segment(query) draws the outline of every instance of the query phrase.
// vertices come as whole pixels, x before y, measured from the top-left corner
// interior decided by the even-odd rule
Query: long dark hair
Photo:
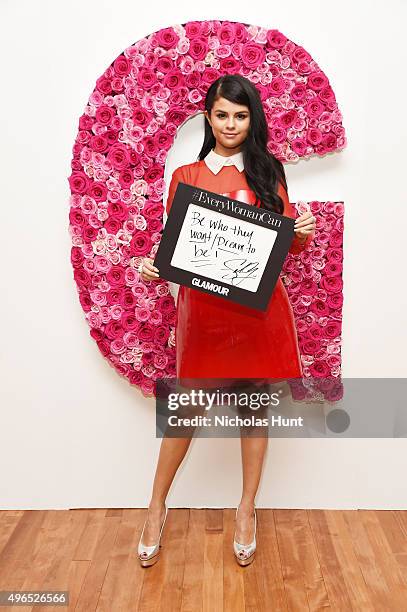
[[[212,83],[207,92],[205,100],[205,107],[210,117],[212,108],[216,100],[222,97],[233,103],[248,106],[250,113],[250,125],[247,137],[241,148],[243,156],[245,174],[248,185],[254,192],[256,196],[256,205],[260,202],[260,206],[282,215],[284,208],[283,201],[277,193],[278,181],[282,182],[283,186],[287,190],[286,178],[283,164],[267,149],[268,133],[268,127],[260,95],[254,84],[243,76],[236,74],[228,74],[220,77]],[[205,116],[205,134],[203,146],[197,159],[202,160],[215,147],[216,141],[209,123]]]

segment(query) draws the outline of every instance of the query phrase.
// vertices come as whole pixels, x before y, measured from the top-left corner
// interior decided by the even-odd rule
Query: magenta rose
[[[136,331],[139,329],[140,325],[139,321],[136,318],[134,314],[130,311],[127,311],[122,314],[121,321],[124,330],[129,331]]]
[[[108,78],[103,75],[102,76],[98,78],[96,82],[96,86],[97,90],[101,92],[104,96],[110,94],[112,90],[111,83],[111,82]]]
[[[185,85],[185,77],[177,67],[166,74],[163,80],[163,84],[170,89],[173,90]]]
[[[273,49],[280,49],[284,46],[287,41],[287,39],[282,33],[275,29],[272,29],[267,31],[267,41],[269,46]]]
[[[325,106],[324,105],[318,97],[314,97],[306,104],[305,109],[309,117],[314,118],[319,118],[324,111],[325,110]]]
[[[104,183],[92,181],[90,185],[87,192],[93,199],[97,202],[105,201],[107,196],[107,189]]]
[[[273,78],[272,82],[268,85],[269,92],[271,97],[280,97],[285,91],[286,87],[284,79],[280,77],[275,77],[277,78]],[[279,124],[283,126],[281,127],[286,127],[285,125],[281,124]]]
[[[110,340],[114,340],[123,337],[123,329],[119,321],[113,320],[111,320],[106,324],[104,332],[106,337]]]
[[[301,83],[297,84],[291,89],[290,94],[291,99],[295,102],[300,106],[304,105],[306,100],[306,96],[307,90],[305,84]]]
[[[124,55],[120,55],[113,63],[113,67],[116,74],[117,75],[121,77],[125,76],[129,74],[131,69],[131,63],[128,58],[127,59]]]
[[[300,156],[305,154],[306,150],[307,152],[308,145],[305,139],[301,138],[295,138],[291,143],[291,147],[294,152]]]
[[[241,58],[243,63],[249,68],[253,70],[257,68],[261,64],[265,61],[265,52],[263,46],[257,43],[253,42],[249,42],[244,45],[242,49],[242,53]]]
[[[145,232],[141,230],[137,230],[134,234],[131,240],[130,246],[132,254],[136,256],[145,256],[150,252],[152,247],[152,243],[151,239]]]
[[[328,261],[326,265],[325,264],[324,273],[328,276],[338,276],[342,274],[342,270],[343,268],[342,263],[337,263],[332,261]]]
[[[192,39],[190,43],[189,54],[195,61],[204,60],[208,52],[208,43],[205,37],[199,36],[201,37],[196,37]]]
[[[298,117],[298,112],[294,109],[292,109],[288,111],[279,116],[278,123],[285,129],[291,128],[290,127],[294,124]]]
[[[115,114],[115,110],[111,107],[104,104],[103,104],[97,108],[95,116],[97,122],[105,126],[110,124],[112,119]]]
[[[330,311],[329,307],[327,303],[321,300],[317,299],[311,304],[310,308],[311,312],[315,312],[319,317],[329,316]]]
[[[307,355],[314,355],[320,348],[320,342],[316,340],[307,338],[306,338],[300,343],[301,345],[301,352]]]
[[[194,38],[199,37],[203,34],[203,23],[198,21],[190,21],[192,22],[188,22],[185,26],[185,30],[186,36],[190,39]]]
[[[309,87],[310,88],[315,91],[318,92],[328,85],[328,80],[326,76],[321,72],[314,72],[309,75],[307,79],[307,83]]]
[[[317,128],[311,128],[307,130],[306,135],[307,142],[313,146],[315,146],[319,144],[322,140],[322,132]]]
[[[147,110],[140,107],[138,107],[133,110],[132,118],[134,122],[137,126],[145,128],[150,122],[152,118],[152,114],[147,111]]]
[[[87,191],[89,183],[89,179],[86,174],[82,171],[74,171],[68,179],[70,187],[72,193],[76,193],[85,194]]]
[[[159,203],[147,202],[143,210],[143,216],[147,219],[158,219],[158,220],[162,219],[163,213],[163,207],[161,203]]]
[[[335,309],[339,309],[342,307],[343,303],[343,297],[342,293],[334,293],[336,294],[332,294],[327,297],[327,302],[326,302],[329,307]]]
[[[72,247],[71,250],[71,262],[74,268],[80,268],[82,265],[84,260],[84,256],[80,248],[78,247]]]
[[[140,386],[141,383],[144,377],[143,373],[141,371],[131,370],[129,373],[129,380],[130,384]]]
[[[110,269],[106,274],[106,280],[111,287],[120,287],[124,285],[125,281],[125,271],[121,266],[117,265],[113,265]]]
[[[125,169],[121,171],[118,179],[121,186],[125,188],[128,188],[132,184],[134,180],[134,176],[133,171],[129,168],[125,168]]]
[[[137,303],[137,298],[133,293],[129,287],[125,287],[120,303],[121,306],[126,310],[134,309],[136,307]]]
[[[319,378],[326,377],[330,374],[330,369],[326,362],[322,360],[316,360],[312,365],[311,363],[310,370],[311,376]]]
[[[145,342],[149,342],[153,340],[153,330],[152,326],[148,323],[142,323],[139,329],[138,334],[140,341]]]
[[[169,337],[169,330],[167,326],[162,325],[158,325],[155,330],[154,333],[154,342],[161,345],[165,344]]]
[[[81,210],[77,209],[71,209],[69,213],[69,220],[71,224],[77,227],[84,228],[87,223],[87,219],[83,212]]]
[[[322,277],[322,287],[329,293],[337,293],[341,291],[342,291],[343,285],[343,281],[341,277],[337,276],[333,277]]]
[[[165,49],[170,49],[176,46],[179,40],[179,36],[172,27],[168,27],[159,31],[159,32],[155,33],[155,39],[159,46],[163,47]]]
[[[325,337],[330,338],[335,338],[340,335],[341,329],[341,321],[340,321],[333,320],[328,322],[324,329],[324,333]]]
[[[129,159],[126,146],[118,143],[111,147],[107,155],[107,158],[115,169],[121,170],[129,166]]]
[[[218,39],[222,45],[231,45],[235,40],[235,27],[233,23],[227,22],[223,22],[217,30],[216,34]]]
[[[169,71],[173,69],[173,63],[169,57],[167,56],[162,56],[157,59],[156,68],[157,72],[160,72],[164,74],[168,73]]]
[[[106,137],[102,135],[94,135],[90,140],[90,147],[93,151],[101,153],[104,153],[108,148],[108,141]]]
[[[124,221],[127,219],[128,213],[127,214],[127,209],[123,204],[123,203],[119,201],[117,202],[110,202],[107,209],[109,214],[109,215],[114,217],[120,221]]]
[[[137,81],[139,85],[145,89],[149,90],[157,81],[157,76],[154,70],[147,68],[140,68],[137,77]]]
[[[114,235],[122,228],[122,224],[119,219],[118,219],[114,217],[109,217],[104,223],[104,227],[109,234],[113,234]]]

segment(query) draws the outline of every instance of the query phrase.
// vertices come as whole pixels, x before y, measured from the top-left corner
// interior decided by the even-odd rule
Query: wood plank
[[[255,561],[263,575],[263,589],[265,609],[277,612],[287,612],[288,608],[284,584],[283,575],[275,525],[275,516],[273,511],[262,509],[257,509],[258,523],[258,537],[256,555]]]
[[[204,541],[204,563],[203,586],[203,601],[202,610],[205,612],[219,612],[223,611],[223,533],[214,531],[210,533],[206,531]],[[223,510],[216,510],[216,512],[223,513]]]
[[[343,518],[342,511],[334,510],[326,510],[325,515],[328,528],[332,538],[332,542],[345,584],[347,593],[352,603],[353,609],[358,610],[362,610],[367,612],[374,611],[374,599],[368,589],[355,552],[347,525]]]
[[[199,509],[190,509],[187,539],[185,549],[185,569],[183,578],[181,612],[198,612],[202,609],[203,591],[204,569],[205,516],[204,512]]]
[[[307,512],[317,550],[318,557],[330,605],[335,612],[348,612],[355,609],[352,605],[351,599],[347,590],[347,585],[343,575],[340,562],[339,562],[333,540],[336,536],[336,532],[331,530],[328,524],[325,510],[313,510]]]
[[[342,512],[343,517],[348,529],[353,548],[367,587],[371,595],[371,600],[376,611],[381,612],[387,608],[388,603],[391,599],[391,594],[380,567],[376,561],[374,551],[372,547],[358,511],[351,510]]]
[[[393,555],[390,547],[377,516],[376,512],[372,510],[358,510],[373,552],[375,562],[380,568],[381,572],[391,594],[390,604],[395,607],[389,609],[404,610],[407,599],[407,592],[406,587],[401,570],[396,560]]]
[[[89,560],[90,563],[76,603],[75,610],[87,612],[96,609],[98,601],[103,585],[109,563],[111,550],[113,549],[121,519],[121,517],[103,517],[102,513],[106,514],[106,511],[95,511],[97,529],[92,529],[93,525],[94,512],[91,513],[91,519],[88,523],[84,531],[84,538],[82,538],[76,551],[74,560]],[[78,559],[79,553],[85,556],[91,554],[91,559]]]
[[[96,610],[109,612],[113,610],[124,611],[135,609],[140,598],[145,569],[140,566],[137,555],[137,548],[146,515],[146,509],[126,509],[121,512],[121,521],[118,528],[117,537],[111,551],[109,563]],[[108,516],[120,516],[115,513]]]
[[[248,568],[240,568],[235,559],[233,551],[233,539],[235,528],[235,517],[236,509],[224,509],[223,514],[224,535],[223,542],[223,609],[227,612],[245,612],[244,570]]]

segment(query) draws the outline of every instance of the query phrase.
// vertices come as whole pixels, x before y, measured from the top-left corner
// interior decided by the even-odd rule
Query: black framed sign
[[[154,261],[161,278],[224,298],[258,310],[265,311],[294,237],[294,219],[244,202],[184,183],[179,181]]]

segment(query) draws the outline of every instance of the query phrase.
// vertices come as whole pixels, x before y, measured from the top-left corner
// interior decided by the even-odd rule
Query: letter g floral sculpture
[[[305,49],[286,38],[281,32],[247,24],[225,21],[201,21],[177,25],[155,32],[125,49],[98,79],[80,118],[71,163],[69,229],[72,241],[71,258],[78,294],[90,331],[101,352],[118,372],[149,397],[155,395],[155,382],[158,378],[175,377],[175,335],[176,307],[167,280],[144,282],[136,269],[144,256],[154,257],[160,241],[163,225],[165,183],[163,179],[165,163],[179,126],[191,116],[204,110],[204,98],[209,85],[224,73],[240,73],[256,84],[263,102],[269,127],[269,150],[283,162],[293,162],[316,155],[321,156],[345,148],[346,141],[341,115],[328,79]],[[297,256],[289,255],[283,269],[283,278],[295,313],[304,377],[338,377],[340,373],[340,342],[342,311],[342,258],[343,202],[309,202],[317,221],[317,232],[311,248]],[[296,209],[302,213],[300,201]]]

